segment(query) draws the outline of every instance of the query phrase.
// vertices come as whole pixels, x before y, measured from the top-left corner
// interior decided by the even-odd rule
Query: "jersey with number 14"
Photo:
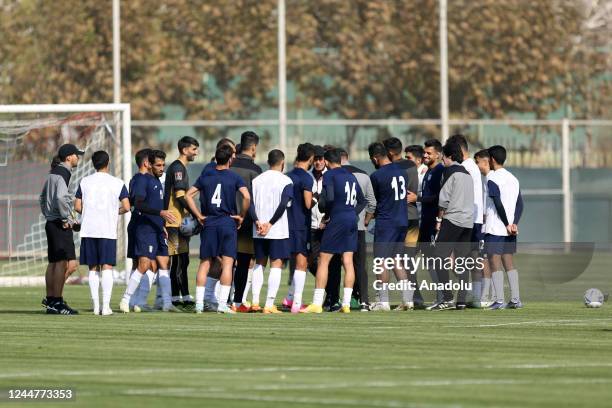
[[[407,182],[404,171],[394,163],[390,163],[381,167],[373,173],[370,177],[377,204],[376,209],[376,223],[378,227],[404,227],[408,226],[407,206]]]
[[[227,169],[222,170],[207,168],[202,173],[194,185],[200,192],[201,213],[206,217],[204,224],[205,227],[235,227],[237,223],[229,216],[238,214],[236,203],[236,194],[239,189],[246,186],[242,178],[235,173]]]

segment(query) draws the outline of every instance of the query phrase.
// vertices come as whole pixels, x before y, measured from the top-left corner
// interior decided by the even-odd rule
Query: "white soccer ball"
[[[604,301],[604,294],[598,289],[594,288],[590,288],[585,292],[584,299],[584,303],[586,307],[591,308],[598,308],[602,306]]]
[[[186,216],[182,221],[179,230],[182,235],[186,237],[190,237],[197,234],[201,231],[201,226],[199,222],[191,216]]]

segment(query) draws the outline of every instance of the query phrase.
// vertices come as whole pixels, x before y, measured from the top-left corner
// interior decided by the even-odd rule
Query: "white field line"
[[[596,321],[605,322],[605,321],[612,322],[612,318],[595,318],[593,319],[574,319],[552,320],[543,320],[527,321],[515,322],[501,323],[489,324],[467,325],[462,325],[444,326],[447,328],[474,328],[497,327],[520,325],[571,325],[576,324],[581,325]]]
[[[171,374],[229,374],[252,373],[271,373],[347,371],[354,372],[359,371],[363,372],[409,370],[424,370],[431,369],[431,366],[415,365],[387,365],[383,366],[343,367],[326,367],[300,366],[278,367],[256,367],[234,368],[213,367],[209,368],[136,368],[88,370],[60,370],[48,371],[44,370],[32,371],[23,371],[8,373],[0,373],[0,379],[25,378],[32,378],[52,376],[101,376]],[[585,368],[603,368],[612,367],[612,362],[596,362],[594,363],[537,363],[497,365],[468,365],[456,367],[458,369],[515,369],[519,370],[540,369]]]

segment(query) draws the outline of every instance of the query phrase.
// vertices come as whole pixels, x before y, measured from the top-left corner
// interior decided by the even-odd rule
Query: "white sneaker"
[[[104,316],[108,316],[113,314],[113,312],[111,308],[110,307],[106,308],[107,307],[103,308],[101,315],[102,314]]]
[[[405,303],[402,303],[392,310],[397,311],[404,311],[413,310],[414,308],[414,302],[409,302]]]
[[[200,304],[196,303],[195,308],[195,313],[198,314],[202,314],[204,310],[204,304]]]
[[[491,306],[494,302],[490,300],[481,300],[480,303],[480,307],[485,309]]]
[[[141,305],[134,305],[133,310],[133,311],[137,313],[148,312],[153,312],[156,310],[147,304],[143,304]]]
[[[230,308],[227,304],[223,305],[219,305],[217,309],[217,313],[230,314],[236,314],[236,312]]]
[[[371,306],[370,310],[373,311],[389,311],[391,310],[389,305],[387,303],[386,305],[381,302],[376,302]]]
[[[129,302],[126,301],[122,299],[120,302],[119,307],[120,311],[124,313],[129,313],[130,311]]]
[[[164,312],[172,312],[181,313],[182,311],[174,306],[172,303],[167,304],[163,305],[162,310]]]
[[[95,306],[93,309],[93,313],[94,315],[98,315],[100,314],[100,310],[98,306],[97,309]]]

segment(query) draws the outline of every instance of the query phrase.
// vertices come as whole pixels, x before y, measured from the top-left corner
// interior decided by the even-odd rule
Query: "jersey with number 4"
[[[381,167],[373,173],[370,177],[377,204],[375,216],[377,227],[403,227],[408,226],[407,208],[408,208],[406,197],[408,192],[406,176],[404,171],[394,163],[390,163]]]
[[[326,211],[329,215],[331,222],[338,219],[350,217],[351,221],[356,220],[357,215],[356,208],[358,201],[362,202],[364,199],[363,193],[354,175],[345,168],[340,167],[331,169],[323,174],[323,187],[328,199],[331,199],[331,210]]]
[[[236,194],[239,189],[246,186],[241,177],[235,173],[227,169],[222,170],[207,168],[202,173],[196,181],[194,185],[200,192],[201,213],[206,217],[204,224],[205,227],[235,227],[237,223],[229,216],[238,214],[236,204]]]

